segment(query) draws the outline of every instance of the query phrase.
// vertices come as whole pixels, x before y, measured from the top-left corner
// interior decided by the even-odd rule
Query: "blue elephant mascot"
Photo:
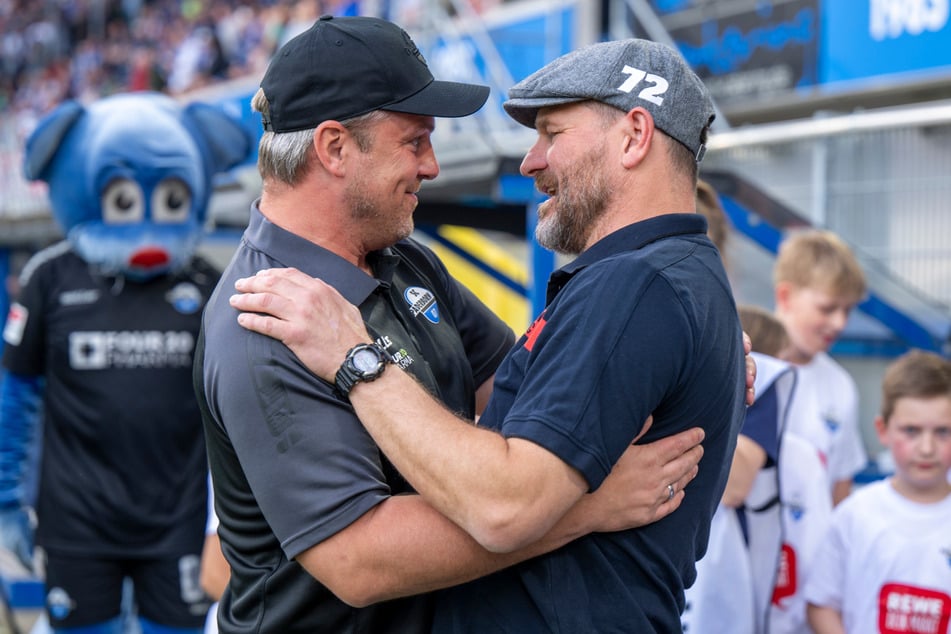
[[[51,209],[66,238],[36,253],[22,270],[20,289],[5,324],[3,364],[8,372],[0,390],[0,545],[16,554],[28,569],[42,560],[48,621],[54,632],[101,634],[121,632],[120,601],[123,584],[131,578],[137,616],[143,634],[201,632],[209,601],[199,586],[199,562],[205,529],[207,466],[202,425],[191,382],[192,360],[203,306],[220,273],[197,253],[216,176],[252,158],[254,138],[240,121],[211,104],[186,104],[156,93],[131,93],[105,98],[88,105],[66,101],[43,118],[26,142],[24,167],[27,178],[47,182]],[[39,484],[34,515],[23,492],[30,446],[42,437]],[[43,552],[42,558],[33,555],[33,536]]]

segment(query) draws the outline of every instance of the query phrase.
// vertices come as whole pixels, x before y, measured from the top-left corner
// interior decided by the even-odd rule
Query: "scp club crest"
[[[422,315],[430,322],[434,324],[439,323],[439,309],[434,294],[427,289],[419,287],[408,287],[404,292],[404,298],[409,306],[412,315],[415,317]]]

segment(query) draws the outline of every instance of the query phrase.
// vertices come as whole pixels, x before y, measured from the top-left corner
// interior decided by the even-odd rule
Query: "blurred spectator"
[[[25,118],[27,128],[39,116],[67,97],[87,102],[121,91],[156,90],[176,94],[234,77],[261,74],[277,46],[331,8],[318,0],[215,0],[206,3],[193,0],[105,0],[95,3],[67,0],[40,3],[23,0],[0,0],[0,112]]]

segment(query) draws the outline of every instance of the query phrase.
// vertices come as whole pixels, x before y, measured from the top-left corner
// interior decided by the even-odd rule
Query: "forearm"
[[[220,599],[230,580],[230,568],[221,550],[220,539],[216,533],[206,535],[200,562],[200,576],[199,581],[202,588],[209,597],[216,601]]]
[[[359,418],[385,455],[428,502],[491,550],[513,550],[541,538],[587,490],[588,484],[579,473],[539,445],[519,439],[510,439],[455,417],[398,367],[392,366],[374,381],[357,383],[348,394]],[[332,382],[350,348],[369,339],[361,313],[330,286],[295,269],[277,269],[236,281],[231,303],[239,312],[238,321],[244,328],[282,340],[313,373]]]
[[[351,401],[359,418],[381,449],[420,494],[440,512],[458,524],[484,546],[492,550],[512,550],[539,539],[585,492],[587,485],[578,473],[538,445],[519,439],[507,439],[493,431],[478,427],[458,418],[445,409],[404,372],[391,368],[375,382],[358,384],[351,393]]]
[[[568,513],[542,539],[521,549],[507,553],[493,553],[480,546],[474,539],[417,495],[394,496],[377,506],[344,530],[299,556],[298,561],[314,576],[346,603],[358,607],[394,598],[427,592],[464,583],[555,549],[591,531],[583,507]]]
[[[25,496],[21,486],[29,461],[30,449],[36,437],[36,428],[38,424],[42,385],[42,378],[8,373],[0,384],[0,504],[8,505],[25,503]]]
[[[766,464],[766,453],[764,449],[749,437],[742,434],[738,437],[726,486],[722,498],[722,503],[726,506],[733,508],[739,507],[749,494],[759,470]]]
[[[485,381],[476,389],[475,398],[476,406],[475,410],[476,416],[476,420],[482,414],[487,404],[492,392],[494,384],[494,375]]]
[[[828,607],[808,604],[807,609],[807,615],[809,624],[815,634],[845,634],[845,630],[842,621],[840,613],[835,609]]]
[[[847,497],[850,495],[853,483],[851,479],[845,479],[834,482],[832,492],[833,506],[837,505]]]

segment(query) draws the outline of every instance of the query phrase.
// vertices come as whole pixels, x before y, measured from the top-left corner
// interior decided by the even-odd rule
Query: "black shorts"
[[[120,613],[123,580],[127,577],[133,581],[135,606],[139,615],[161,625],[177,628],[202,628],[211,602],[199,585],[199,554],[190,554],[177,558],[155,559],[113,559],[46,552],[46,609],[52,628],[66,628],[92,625],[116,618]]]

